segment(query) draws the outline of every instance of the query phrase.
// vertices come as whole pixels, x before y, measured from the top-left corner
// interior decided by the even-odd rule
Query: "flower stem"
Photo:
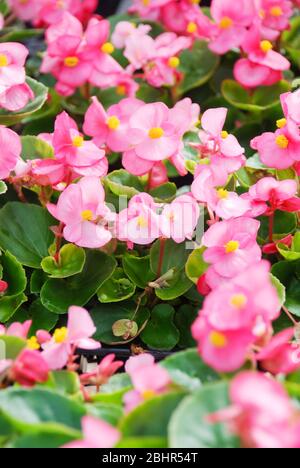
[[[288,317],[292,322],[294,325],[294,326],[298,327],[299,324],[298,323],[294,318],[288,309],[284,306],[282,306],[283,311],[285,312]]]
[[[272,243],[273,241],[274,222],[274,213],[272,213],[269,218],[269,242]]]

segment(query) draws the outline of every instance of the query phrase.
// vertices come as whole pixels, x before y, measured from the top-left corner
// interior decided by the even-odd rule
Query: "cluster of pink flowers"
[[[9,42],[0,43],[0,108],[3,108],[9,111],[17,111],[25,107],[29,101],[35,96],[26,81],[25,66],[25,62],[29,52],[25,46],[19,43]]]
[[[243,372],[236,377],[232,382],[230,389],[230,398],[232,406],[209,416],[209,420],[213,423],[220,422],[225,422],[231,432],[239,436],[244,448],[300,448],[300,417],[298,409],[291,401],[287,393],[280,383],[260,373],[248,372]]]
[[[195,39],[204,39],[208,41],[210,49],[218,55],[222,55],[238,47],[243,55],[242,59],[238,60],[234,68],[234,74],[237,81],[247,88],[253,88],[263,85],[271,85],[282,79],[282,72],[290,68],[290,62],[274,49],[274,43],[282,32],[289,28],[289,20],[293,12],[293,6],[291,0],[244,0],[240,2],[239,8],[230,0],[213,0],[210,9],[211,19],[200,9],[198,0],[185,0],[177,1],[173,0],[155,1],[135,0],[132,10],[145,18],[159,20],[171,31]]]
[[[52,73],[57,80],[56,89],[59,93],[65,96],[70,96],[75,92],[76,88],[91,84],[92,85],[100,88],[117,87],[120,93],[129,95],[134,95],[138,86],[127,71],[122,68],[121,66],[111,55],[114,51],[114,45],[109,41],[110,27],[108,20],[101,20],[96,17],[90,19],[85,30],[81,22],[69,13],[64,13],[60,21],[53,23],[46,31],[46,40],[48,47],[41,68],[41,73]]]
[[[167,86],[174,86],[181,77],[178,68],[180,64],[180,60],[178,56],[182,51],[191,47],[193,42],[192,38],[185,36],[178,36],[173,32],[163,33],[154,39],[148,34],[151,30],[151,26],[140,24],[137,28],[134,23],[126,22],[119,22],[112,36],[112,43],[118,48],[124,48],[124,55],[128,60],[130,64],[127,69],[132,74],[139,70],[143,70],[144,74],[143,78],[151,85],[155,87]]]
[[[33,22],[35,26],[45,26],[59,22],[62,18],[65,12],[68,12],[77,17],[81,22],[85,23],[95,11],[99,0],[65,0],[61,1],[53,0],[8,0],[9,5],[16,16],[23,21],[29,21]]]
[[[251,143],[251,147],[256,150],[257,150],[261,160],[266,166],[278,169],[286,169],[294,166],[296,167],[300,160],[300,133],[299,129],[300,123],[300,89],[292,93],[286,93],[281,96],[281,100],[283,112],[283,118],[276,121],[277,129],[274,133],[270,132],[265,133],[253,139]]]

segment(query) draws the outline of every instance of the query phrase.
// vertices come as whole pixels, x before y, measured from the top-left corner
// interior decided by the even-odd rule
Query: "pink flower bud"
[[[42,345],[47,342],[51,340],[52,337],[51,336],[47,331],[43,330],[38,330],[36,334],[37,339],[39,344]]]
[[[8,288],[9,285],[8,284],[6,281],[0,280],[0,294],[1,294],[5,293]]]
[[[38,383],[43,383],[47,381],[49,373],[49,369],[47,364],[41,355],[38,351],[28,349],[24,349],[16,360],[13,364],[10,373],[10,379],[17,382],[21,385],[25,387],[31,387]]]

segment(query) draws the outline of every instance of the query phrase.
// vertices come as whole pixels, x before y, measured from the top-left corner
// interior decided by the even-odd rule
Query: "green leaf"
[[[124,273],[122,268],[117,268],[114,272],[112,276],[101,286],[97,293],[99,301],[102,303],[108,303],[119,302],[127,299],[133,296],[137,287],[128,279]]]
[[[8,288],[4,297],[17,295],[21,293],[25,290],[27,282],[26,274],[24,269],[21,264],[12,254],[7,251],[0,258],[0,263],[3,268],[3,278],[8,284]],[[1,299],[0,300],[1,305]],[[1,306],[0,304],[0,310]]]
[[[165,350],[170,350],[175,347],[179,340],[179,332],[174,323],[175,309],[171,306],[167,304],[160,304],[153,309],[151,313],[151,318],[148,323],[147,326],[141,335],[141,339],[152,349]]]
[[[8,189],[6,183],[4,181],[0,181],[0,195],[1,195],[6,193]]]
[[[191,50],[186,50],[181,53],[179,71],[183,73],[184,77],[177,90],[177,94],[181,95],[193,89],[201,86],[207,82],[213,75],[219,64],[219,57],[209,50],[207,41],[202,41],[196,40]]]
[[[280,253],[286,260],[291,261],[299,260],[300,258],[300,232],[298,231],[294,236],[291,248],[290,248],[283,244],[279,243],[277,247]]]
[[[299,34],[300,30],[300,16],[296,16],[290,20],[290,26],[289,30],[283,32],[282,38],[282,42],[284,47],[287,51],[288,55],[296,66],[300,67],[300,54],[299,50],[300,46]]]
[[[9,250],[23,265],[35,268],[40,268],[40,263],[43,257],[48,256],[48,247],[53,243],[54,236],[49,227],[54,224],[54,220],[46,210],[36,205],[26,204],[18,202],[8,202],[0,211],[0,245],[3,250]]]
[[[55,431],[50,429],[40,428],[38,432],[31,433],[23,435],[17,438],[12,444],[12,448],[31,449],[29,448],[40,449],[52,449],[59,448],[72,441],[81,439],[82,436],[80,432],[76,433],[75,431],[66,430],[61,428],[56,428]]]
[[[206,419],[207,416],[218,411],[226,408],[230,405],[228,395],[228,384],[223,382],[205,386],[183,400],[173,414],[169,426],[169,444],[171,448],[239,448],[238,442],[230,433],[225,425],[209,423]]]
[[[132,389],[132,385],[131,380],[128,374],[124,373],[120,373],[113,376],[109,379],[108,383],[102,386],[99,393],[93,396],[92,399],[95,402],[102,402],[110,404],[113,403],[113,404],[122,405],[123,401],[123,397],[125,393],[126,393]]]
[[[194,307],[188,304],[185,304],[180,307],[176,313],[174,322],[180,333],[180,339],[178,343],[178,347],[185,349],[191,347],[195,345],[195,341],[192,336],[191,331],[191,327],[193,323],[196,319],[198,314],[199,307]],[[200,296],[198,292],[197,296],[198,294],[200,299]]]
[[[50,427],[66,427],[80,430],[81,426],[81,419],[86,413],[84,406],[64,396],[49,390],[36,388],[28,390],[17,388],[9,388],[0,392],[0,409],[4,414],[18,430],[36,429]]]
[[[122,259],[123,268],[126,274],[134,284],[136,284],[139,288],[144,289],[155,279],[156,275],[151,271],[150,264],[150,256],[142,257],[138,257],[125,253]]]
[[[100,251],[92,250],[88,250],[86,256],[86,261],[82,272],[69,278],[61,279],[49,279],[43,286],[41,290],[41,300],[43,305],[52,312],[60,314],[66,313],[69,307],[73,305],[84,306],[94,295],[101,286],[114,272],[116,265],[116,261],[112,258]]]
[[[42,330],[51,331],[56,325],[58,321],[59,315],[52,313],[47,309],[43,305],[39,299],[35,300],[30,306],[28,311],[30,319],[32,320],[32,324],[29,332],[29,336],[34,336],[38,330]]]
[[[278,278],[273,275],[271,275],[271,280],[273,285],[276,289],[278,297],[281,307],[285,304],[286,300],[286,290],[284,285],[280,282]]]
[[[41,37],[44,33],[44,29],[32,29],[34,28],[23,29],[17,28],[19,29],[13,29],[7,32],[6,32],[5,28],[3,31],[1,31],[5,33],[0,37],[0,42],[22,42],[26,43],[29,39],[37,37]]]
[[[206,249],[204,248],[206,247],[200,247],[202,248],[195,249],[189,256],[185,267],[187,276],[194,284],[197,284],[199,279],[207,270],[209,266],[204,260],[203,258],[203,254]]]
[[[194,391],[200,388],[205,384],[221,380],[219,374],[217,374],[202,361],[197,350],[195,349],[188,349],[188,350],[177,353],[165,359],[161,364],[168,372],[173,382],[185,389],[190,391]]]
[[[144,190],[144,188],[139,178],[130,174],[126,170],[120,169],[122,170],[117,170],[110,173],[104,180],[105,185],[110,189],[112,193],[118,196],[126,196],[129,198],[131,198]]]
[[[64,370],[59,371],[53,371],[50,378],[52,381],[54,389],[59,393],[66,395],[77,395],[80,391],[80,381],[79,377],[77,373]]]
[[[33,294],[39,294],[41,289],[43,285],[48,279],[48,275],[47,275],[41,270],[34,270],[30,278],[30,292]]]
[[[269,109],[277,105],[279,102],[280,95],[291,90],[291,85],[286,81],[281,81],[272,86],[255,88],[257,89],[251,94],[237,82],[233,80],[224,80],[221,89],[223,97],[233,106],[246,111],[258,112]]]
[[[150,314],[149,310],[145,307],[141,307],[135,317],[136,304],[132,302],[127,303],[98,306],[89,311],[97,329],[94,339],[95,339],[107,344],[120,344],[132,341],[134,336],[127,340],[123,340],[115,336],[114,335],[112,329],[114,324],[119,320],[127,319],[128,320],[134,320],[138,326],[138,331],[137,335],[139,335],[144,328],[149,318]]]
[[[23,160],[46,159],[50,159],[54,157],[54,149],[45,141],[35,136],[27,135],[21,137],[22,149],[21,156]]]
[[[177,188],[175,183],[168,182],[159,186],[154,189],[150,190],[150,195],[154,198],[157,203],[168,203],[174,200],[175,196],[176,196]]]
[[[105,402],[105,403],[99,402],[101,403],[97,403],[86,405],[88,413],[96,418],[103,420],[116,427],[123,414],[123,408],[119,405]]]
[[[274,239],[281,239],[287,235],[294,232],[297,226],[297,218],[295,214],[287,212],[280,211],[276,211],[274,218],[274,227],[273,231],[274,235]],[[261,221],[261,224],[259,232],[259,237],[264,240],[268,240],[269,226],[269,217],[262,217],[258,219]]]
[[[38,82],[31,78],[27,77],[26,81],[32,90],[34,94],[34,99],[30,101],[23,109],[16,112],[10,112],[4,109],[0,109],[0,124],[8,126],[14,125],[19,122],[23,120],[41,108],[46,101],[48,94],[48,88],[43,85],[43,84]]]
[[[125,449],[132,448],[167,448],[168,446],[167,442],[167,438],[163,437],[125,437],[117,444],[116,448],[120,449],[121,448],[127,448]]]
[[[183,269],[182,271],[174,273],[173,278],[167,282],[168,286],[162,287],[154,290],[157,297],[164,301],[170,301],[175,299],[185,294],[192,287],[192,283],[187,277]]]
[[[184,393],[175,392],[157,396],[152,399],[147,400],[136,408],[122,419],[119,427],[125,437],[142,437],[146,436],[165,437],[167,436],[168,424],[172,414],[184,396]]]
[[[186,248],[186,243],[178,244],[171,239],[165,240],[160,240],[160,239],[155,242],[151,248],[150,253],[150,259],[151,269],[153,273],[158,274],[159,267],[160,261],[160,256],[162,253],[163,258],[161,270],[161,276],[173,269],[179,271],[183,269],[189,254],[189,252]]]
[[[18,337],[6,335],[2,335],[0,338],[0,349],[1,359],[15,359],[26,346],[26,341]],[[5,356],[2,355],[4,350]]]
[[[59,256],[59,262],[57,263],[54,257],[50,256],[43,259],[41,263],[42,269],[53,278],[66,278],[81,273],[84,267],[86,257],[84,249],[80,248],[73,244],[66,244],[61,248]]]
[[[11,296],[5,296],[1,298],[0,303],[0,322],[6,322],[10,319],[23,303],[27,301],[27,296],[26,298],[25,294],[21,293],[22,294]]]
[[[273,266],[271,271],[274,276],[285,286],[286,294],[286,298],[285,305],[291,313],[295,315],[300,316],[300,282],[298,277],[297,279],[297,272],[300,267],[300,262],[295,262],[283,261],[279,262]]]

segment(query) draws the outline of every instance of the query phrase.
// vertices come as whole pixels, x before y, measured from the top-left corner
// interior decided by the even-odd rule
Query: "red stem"
[[[273,241],[274,222],[274,213],[272,213],[269,218],[269,242],[272,243]]]

